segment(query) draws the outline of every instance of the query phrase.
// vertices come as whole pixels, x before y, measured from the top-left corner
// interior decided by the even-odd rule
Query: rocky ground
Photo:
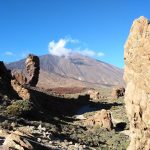
[[[21,102],[17,101],[17,104],[11,100],[6,96],[0,96],[0,101],[1,105],[0,110],[0,141],[1,145],[1,149],[6,149],[5,144],[12,143],[16,146],[16,149],[25,149],[31,147],[38,150],[50,149],[61,150],[101,150],[125,150],[129,143],[128,131],[129,127],[127,117],[125,111],[123,98],[116,99],[106,98],[109,94],[110,90],[105,89],[101,89],[101,95],[103,95],[103,99],[95,100],[90,101],[87,105],[82,106],[81,108],[77,109],[74,115],[61,115],[57,113],[51,112],[51,110],[44,112],[41,110],[32,110],[32,104],[28,101]],[[105,109],[111,111],[112,120],[114,127],[110,131],[105,128],[97,126],[89,126],[85,124],[86,120],[101,110],[101,109]],[[23,109],[16,107],[20,106],[20,102]],[[74,94],[71,96],[75,97],[78,95]],[[19,135],[18,139],[14,139]]]

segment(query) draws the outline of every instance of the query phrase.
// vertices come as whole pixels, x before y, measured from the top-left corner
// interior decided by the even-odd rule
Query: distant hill
[[[40,68],[41,66],[40,76],[38,84],[38,86],[41,86],[45,88],[62,87],[74,87],[78,86],[87,87],[97,87],[106,86],[123,85],[123,70],[116,67],[107,63],[97,60],[78,54],[71,54],[70,56],[66,57],[60,57],[48,54],[46,55],[40,56]],[[8,64],[7,65],[8,68],[12,70],[22,70],[24,67],[24,63],[25,59],[19,61]]]

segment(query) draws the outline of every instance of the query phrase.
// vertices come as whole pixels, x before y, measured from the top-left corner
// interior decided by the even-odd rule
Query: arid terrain
[[[150,0],[88,0],[0,0],[0,150],[150,150],[150,47]]]
[[[126,83],[126,88],[122,78],[122,70],[105,63],[85,57],[78,56],[76,59],[68,58],[57,59],[56,65],[50,63],[54,62],[46,58],[56,59],[50,55],[39,57],[30,53],[25,60],[5,65],[4,62],[0,61],[0,145],[0,149],[5,150],[86,150],[150,150],[150,125],[149,121],[150,117],[149,100],[149,72],[147,69],[149,65],[150,22],[147,18],[142,16],[133,22],[128,38],[125,45],[124,61],[125,59],[124,79]],[[93,77],[100,68],[102,74],[96,76],[97,84]],[[52,78],[51,71],[53,74],[53,82],[49,84],[49,78]],[[89,66],[89,62],[93,62],[94,65]],[[57,79],[58,75],[62,78],[58,81]],[[55,79],[58,82],[55,84]],[[83,78],[78,79],[79,76]],[[46,72],[47,76],[44,75]]]
[[[6,68],[3,62],[1,62],[0,71],[1,72],[0,85],[4,87],[0,89],[0,101],[1,105],[0,110],[1,128],[0,132],[1,142],[1,149],[15,149],[20,150],[29,149],[42,150],[46,149],[65,150],[74,150],[79,149],[83,150],[104,149],[126,149],[129,143],[129,126],[127,117],[125,111],[123,98],[124,94],[124,88],[116,86],[104,86],[97,88],[79,86],[74,82],[72,87],[62,86],[48,88],[39,86],[38,81],[40,78],[40,68],[39,57],[30,54],[25,61],[21,71],[14,68],[10,71]],[[40,79],[44,81],[44,78]]]
[[[22,141],[27,140],[35,149],[39,149],[44,150],[44,149],[71,150],[81,149],[90,150],[99,150],[103,149],[107,150],[111,149],[124,150],[126,149],[129,143],[129,136],[128,138],[129,130],[129,126],[127,117],[125,111],[123,97],[116,99],[110,99],[110,89],[99,89],[100,93],[104,98],[96,100],[91,100],[83,104],[78,104],[77,107],[70,109],[63,110],[68,112],[62,115],[60,110],[63,105],[55,112],[55,108],[44,109],[40,107],[36,107],[36,109],[28,112],[18,117],[14,113],[11,107],[13,103],[7,96],[1,97],[1,107],[0,112],[1,118],[1,137],[3,137],[3,131],[2,129],[6,129],[4,132],[20,132],[15,134],[24,133],[21,137]],[[102,110],[102,109],[109,110],[111,114],[113,126],[111,130],[108,130],[107,128],[92,124],[90,126],[89,118]],[[79,94],[84,95],[88,91],[84,91],[84,93],[72,94],[68,94],[65,101],[69,101],[73,97],[78,97]],[[46,97],[50,94],[51,96],[51,92],[46,92]],[[45,92],[42,96],[40,92],[41,98],[45,95]],[[18,103],[22,101],[14,100]],[[23,105],[27,105],[25,100]],[[33,89],[39,92],[39,89]],[[18,142],[14,139],[17,145]],[[20,104],[17,106],[21,108]],[[2,141],[6,139],[2,138]]]

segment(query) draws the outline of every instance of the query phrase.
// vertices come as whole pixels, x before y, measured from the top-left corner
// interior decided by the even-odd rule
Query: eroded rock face
[[[30,54],[27,58],[25,64],[25,70],[27,77],[27,84],[29,84],[31,86],[36,86],[37,83],[39,78],[40,65],[40,61],[38,56],[32,55]]]
[[[124,96],[125,92],[125,88],[123,87],[114,87],[112,90],[111,97],[114,98],[118,99],[120,97]]]
[[[132,26],[130,32],[129,36],[125,45],[124,60],[125,58],[125,70],[124,77],[126,84],[126,89],[125,98],[126,108],[128,116],[130,122],[130,126],[131,134],[130,133],[131,142],[129,147],[128,150],[149,150],[150,148],[150,84],[150,50],[150,23],[147,18],[141,17],[134,21]]]
[[[18,95],[14,89],[12,88],[11,83],[12,78],[11,73],[11,72],[12,71],[8,70],[7,69],[2,61],[0,61],[0,92],[2,95],[6,95],[10,97],[11,98],[19,98]]]
[[[110,112],[104,109],[102,109],[102,110],[97,112],[94,116],[92,116],[86,120],[85,121],[85,125],[88,125],[94,127],[94,126],[98,127],[102,127],[108,129],[108,130],[112,130],[113,126],[112,120]]]
[[[31,95],[28,89],[27,89],[20,84],[19,83],[16,79],[12,79],[11,81],[11,85],[15,91],[16,91],[19,96],[20,97],[24,100],[30,100]]]
[[[29,100],[30,98],[30,92],[27,90],[29,89],[27,89],[20,84],[15,77],[12,77],[11,72],[8,70],[7,69],[2,61],[1,63],[0,61],[0,86],[3,88],[0,88],[0,92],[5,95],[9,95],[9,97],[18,98],[22,98],[24,100]]]
[[[27,81],[27,80],[24,74],[20,72],[15,72],[11,75],[20,83],[18,84],[25,85]]]

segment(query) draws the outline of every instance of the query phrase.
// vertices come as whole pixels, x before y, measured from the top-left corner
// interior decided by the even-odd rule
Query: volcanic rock
[[[94,126],[98,127],[102,127],[108,129],[108,130],[112,130],[113,126],[112,120],[110,112],[104,109],[100,110],[102,111],[98,111],[95,115],[90,117],[86,120],[85,121],[85,125],[88,125],[94,127]]]
[[[27,77],[27,84],[29,84],[31,86],[36,86],[36,85],[38,82],[39,76],[40,66],[40,62],[39,57],[34,55],[30,54],[27,58],[25,62],[25,70]]]
[[[22,72],[14,72],[16,73],[12,73],[12,76],[20,83],[18,84],[25,85],[26,84],[27,80],[25,76]]]
[[[10,86],[11,74],[9,70],[7,70],[3,62],[1,60],[0,63],[0,86],[4,88],[5,90],[9,88]]]
[[[90,94],[90,99],[95,100],[99,100],[101,97],[99,92],[95,90],[92,89],[88,91],[89,96]]]
[[[12,78],[11,73],[11,72],[12,71],[8,70],[7,69],[2,61],[0,61],[0,88],[1,86],[0,91],[1,95],[4,95],[2,96],[7,95],[8,97],[15,98],[19,98],[18,95],[14,89],[12,88],[11,83]]]
[[[125,88],[123,87],[114,87],[112,90],[111,97],[114,98],[118,99],[120,97],[124,96],[125,92]]]
[[[27,149],[28,150],[32,150],[33,148],[31,144],[26,140],[26,138],[28,135],[18,131],[14,131],[0,130],[0,137],[3,137],[4,141],[2,145],[1,147],[0,145],[0,149],[8,150],[10,149],[23,150]]]
[[[11,85],[15,91],[16,91],[19,96],[20,97],[24,100],[29,100],[30,98],[30,94],[31,94],[28,89],[27,89],[20,84],[19,83],[16,79],[12,79],[11,81]]]
[[[125,61],[125,70],[124,77],[126,84],[125,103],[128,116],[130,123],[130,129],[131,133],[130,135],[131,141],[128,150],[149,150],[150,148],[150,85],[149,87],[150,81],[150,69],[149,71],[150,63],[150,24],[149,20],[142,16],[134,21],[130,31],[130,33],[125,45],[124,59]]]
[[[13,148],[17,150],[25,150],[25,149],[29,150],[33,150],[33,148],[31,144],[25,139],[24,140],[20,138],[22,137],[20,136],[24,136],[21,132],[17,131],[16,131],[12,133],[7,136],[3,144],[5,146],[10,147],[8,148]]]

